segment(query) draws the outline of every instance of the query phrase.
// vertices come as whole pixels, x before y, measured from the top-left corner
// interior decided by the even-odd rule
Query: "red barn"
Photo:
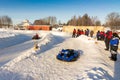
[[[26,28],[29,30],[43,30],[50,31],[51,30],[51,26],[49,25],[31,25]]]

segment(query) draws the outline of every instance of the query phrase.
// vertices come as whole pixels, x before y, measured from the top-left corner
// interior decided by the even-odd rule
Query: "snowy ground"
[[[71,35],[67,33],[60,32],[56,32],[36,31],[7,31],[3,30],[0,34],[1,35],[5,34],[5,36],[9,34],[9,32],[12,34],[7,37],[1,37],[0,44],[0,80],[120,80],[120,57],[119,53],[120,51],[118,51],[118,59],[116,62],[112,61],[108,58],[110,54],[109,51],[105,51],[104,48],[105,48],[104,43],[103,41],[97,41],[94,39],[83,35],[77,38],[71,38]],[[77,50],[81,53],[80,57],[77,61],[73,62],[63,62],[56,59],[56,55],[58,54],[61,49],[68,49],[68,48]],[[31,40],[31,37],[37,32],[42,37],[41,39],[36,41]],[[5,41],[1,41],[4,39],[7,43],[6,39],[11,42],[13,41],[13,45],[12,42],[11,45],[4,44],[5,47],[1,47],[1,45]],[[39,48],[38,49],[34,49],[34,43],[38,43]],[[15,41],[10,38],[15,38],[18,43],[14,44]]]

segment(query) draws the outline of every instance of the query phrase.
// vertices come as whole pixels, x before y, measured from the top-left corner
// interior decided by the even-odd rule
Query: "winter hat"
[[[118,34],[117,33],[113,33],[114,38],[115,37],[118,37]]]

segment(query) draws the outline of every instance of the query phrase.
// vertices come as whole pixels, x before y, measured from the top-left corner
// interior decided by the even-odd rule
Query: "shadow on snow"
[[[66,38],[59,36],[55,36],[55,34],[53,38],[52,38],[51,42],[47,43],[47,44],[40,47],[40,51],[39,54],[51,49],[58,46],[56,45],[62,43],[65,39]]]
[[[13,72],[6,70],[0,70],[0,80],[33,80],[35,79],[31,76],[27,74],[25,75],[19,73]]]
[[[117,57],[118,58],[116,62],[115,60],[114,67],[114,79],[112,80],[120,80],[120,54],[118,54]]]
[[[83,74],[82,78],[78,78],[77,80],[88,80],[86,79],[95,80],[115,80],[113,78],[107,71],[100,67],[98,68],[95,67],[95,68],[90,69],[92,70],[88,70],[84,71],[88,74],[85,76]]]

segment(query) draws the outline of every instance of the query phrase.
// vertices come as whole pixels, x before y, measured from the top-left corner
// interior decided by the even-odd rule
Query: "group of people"
[[[94,33],[92,29],[91,31],[88,29],[87,28],[84,32],[82,28],[81,30],[79,29],[76,30],[75,28],[73,31],[72,37],[75,38],[81,36],[79,35],[84,35],[89,36],[89,33],[92,38]]]
[[[97,34],[97,40],[104,40],[106,48],[104,49],[108,51],[110,50],[111,56],[110,58],[114,60],[115,62],[117,59],[117,53],[119,42],[120,37],[118,35],[116,32],[113,32],[109,30],[105,33],[104,31],[98,31]],[[113,52],[114,52],[114,53],[113,54]]]
[[[96,36],[97,40],[101,40],[105,42],[105,46],[106,46],[105,50],[109,51],[110,49],[111,57],[109,57],[115,61],[117,60],[117,53],[119,42],[120,37],[118,35],[116,32],[113,32],[109,30],[106,32],[97,30],[99,31],[96,33]],[[73,32],[72,36],[73,38],[80,37],[78,36],[85,34],[83,35],[89,36],[90,34],[90,37],[93,37],[94,32],[91,30],[91,31],[88,29],[85,30],[85,31],[78,29],[79,30],[74,29]]]
[[[99,40],[104,40],[105,38],[105,32],[103,31],[99,31],[99,29],[96,35],[98,41]]]

